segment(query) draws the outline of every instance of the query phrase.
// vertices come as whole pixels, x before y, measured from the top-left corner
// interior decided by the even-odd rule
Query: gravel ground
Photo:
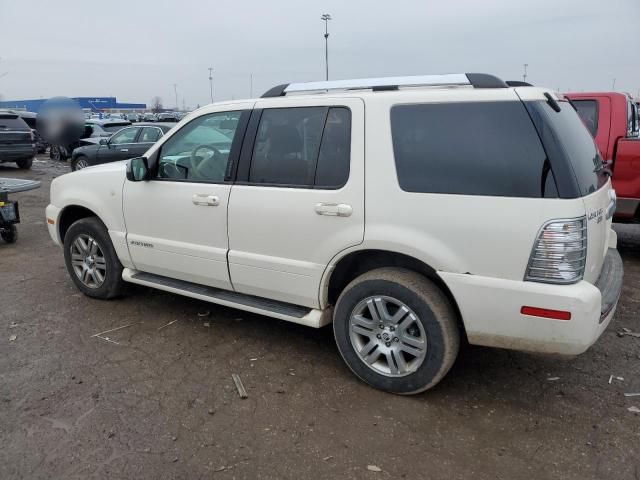
[[[640,338],[616,335],[624,327],[640,333],[640,226],[616,226],[625,267],[625,286],[616,317],[597,344],[580,357],[565,359],[476,347],[465,347],[451,372],[436,389],[416,397],[400,397],[376,391],[359,382],[341,361],[329,328],[315,330],[150,289],[132,287],[127,297],[114,301],[95,301],[77,293],[65,270],[62,252],[50,241],[43,218],[51,179],[68,171],[68,165],[52,163],[44,157],[26,172],[0,164],[0,176],[39,179],[43,184],[40,190],[18,194],[22,218],[17,245],[0,244],[0,479],[42,479],[256,479],[345,478],[370,479],[640,479],[640,415],[627,409],[640,406],[640,397],[624,397],[623,392],[640,392]],[[230,375],[240,374],[249,398],[240,400]],[[105,335],[110,341],[92,337],[95,333],[134,323],[129,327]]]

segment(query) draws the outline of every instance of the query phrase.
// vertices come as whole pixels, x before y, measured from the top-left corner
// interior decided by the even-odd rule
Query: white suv
[[[82,170],[53,180],[46,214],[51,236],[63,248],[67,267],[76,286],[89,297],[112,298],[121,293],[126,281],[314,327],[333,324],[337,344],[346,363],[360,379],[378,388],[402,394],[417,393],[438,384],[454,362],[462,335],[472,344],[560,354],[579,354],[593,344],[611,320],[622,288],[622,266],[610,220],[616,203],[607,168],[571,104],[551,91],[533,87],[511,87],[498,78],[483,73],[336,81],[276,86],[259,99],[212,104],[190,114],[140,158]]]

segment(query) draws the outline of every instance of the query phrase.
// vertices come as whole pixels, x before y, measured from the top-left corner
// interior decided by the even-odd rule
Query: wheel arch
[[[75,222],[83,218],[94,217],[100,219],[96,213],[88,208],[78,205],[71,205],[66,207],[61,211],[58,222],[58,228],[61,242],[64,242],[64,238],[70,226]]]
[[[425,262],[410,255],[394,251],[381,249],[362,249],[349,252],[337,260],[335,264],[325,277],[321,290],[320,304],[324,306],[335,305],[340,294],[353,279],[373,269],[388,267],[400,267],[421,274],[436,284],[450,301],[456,313],[461,330],[466,335],[460,310],[453,294],[434,268]]]

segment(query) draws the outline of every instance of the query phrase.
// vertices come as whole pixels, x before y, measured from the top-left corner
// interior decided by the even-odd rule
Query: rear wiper
[[[544,95],[547,100],[547,102],[552,109],[556,112],[560,112],[561,110],[560,106],[559,105],[556,100],[552,97],[550,93],[544,91]]]
[[[611,166],[613,162],[612,161],[608,161],[606,162],[602,161],[599,166],[596,167],[593,172],[598,173],[602,172],[610,177],[613,175],[612,171],[609,167]]]

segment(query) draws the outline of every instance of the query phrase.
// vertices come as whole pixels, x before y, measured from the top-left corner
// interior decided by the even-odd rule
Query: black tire
[[[343,358],[351,370],[362,380],[375,388],[398,394],[416,394],[433,387],[446,375],[456,359],[460,343],[460,334],[457,324],[457,315],[450,302],[440,288],[427,278],[412,271],[400,268],[380,268],[368,272],[353,280],[342,292],[336,304],[334,315],[334,332],[338,348]],[[414,312],[423,329],[426,340],[426,352],[421,364],[413,371],[403,376],[392,376],[380,373],[365,363],[355,349],[350,336],[350,321],[352,313],[365,298],[381,296],[398,300]]]
[[[28,159],[23,159],[15,161],[19,169],[30,169],[32,165],[33,159],[34,158],[26,158]]]
[[[87,217],[79,220],[72,224],[66,233],[64,239],[64,256],[67,269],[73,281],[79,290],[88,296],[101,299],[110,299],[121,295],[124,290],[124,282],[122,279],[122,272],[123,268],[118,258],[105,226],[97,217]],[[92,287],[85,285],[75,272],[71,262],[71,250],[73,242],[81,235],[87,235],[93,238],[98,245],[105,259],[106,271],[102,284],[96,287]]]
[[[78,168],[78,163],[81,159],[86,161],[88,167],[88,158],[84,155],[78,155],[77,157],[73,158],[72,159],[70,163],[71,170],[74,171],[84,168],[85,167],[82,167]]]
[[[7,227],[1,231],[0,235],[1,237],[6,243],[11,244],[16,242],[18,238],[18,234],[17,229],[15,225],[12,224]]]
[[[68,159],[67,158],[60,146],[56,145],[51,145],[50,150],[50,158],[55,161],[65,161]]]

